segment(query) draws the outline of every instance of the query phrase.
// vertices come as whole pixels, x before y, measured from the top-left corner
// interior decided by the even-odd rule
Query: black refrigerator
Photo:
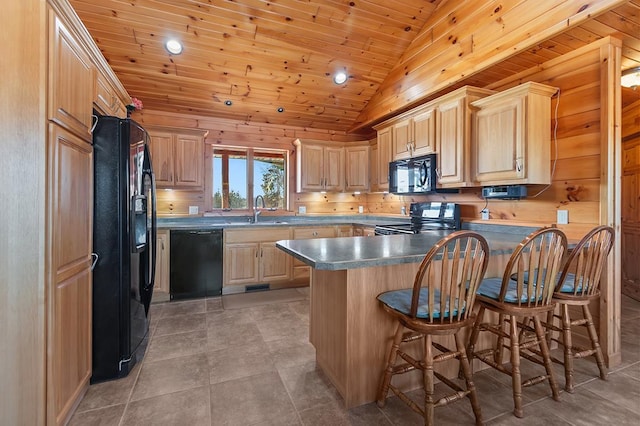
[[[155,184],[148,144],[149,137],[146,131],[133,120],[107,116],[96,115],[97,119],[93,133],[94,163],[94,191],[93,250],[97,257],[93,271],[92,375],[91,383],[124,377],[143,356],[148,342],[149,310],[155,276],[156,237]]]

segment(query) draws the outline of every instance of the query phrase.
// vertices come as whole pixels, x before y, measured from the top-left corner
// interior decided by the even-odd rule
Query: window
[[[266,208],[287,209],[286,166],[287,152],[233,148],[214,148],[212,158],[212,208],[225,210],[236,209],[253,209],[255,197],[261,195],[264,199]],[[262,207],[261,202],[258,207]]]

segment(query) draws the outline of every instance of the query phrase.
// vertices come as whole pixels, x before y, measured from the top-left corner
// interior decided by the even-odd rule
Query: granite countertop
[[[420,262],[431,247],[452,231],[434,231],[427,233],[412,235],[388,235],[372,237],[358,237],[324,238],[308,240],[281,240],[276,243],[277,247],[315,269],[330,270],[341,270],[406,263]],[[501,232],[479,231],[487,240],[491,251],[491,255],[510,254],[517,245],[529,232]]]
[[[360,215],[320,216],[260,216],[257,223],[248,223],[249,216],[210,217],[158,218],[157,222],[159,229],[212,229],[270,227],[307,226],[355,225],[371,226],[398,223],[409,223],[409,217],[393,217],[358,214]]]

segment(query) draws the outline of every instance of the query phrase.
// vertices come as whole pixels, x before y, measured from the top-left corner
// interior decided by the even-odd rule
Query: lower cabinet
[[[292,232],[293,236],[293,239],[304,239],[327,238],[332,238],[336,237],[336,226],[319,226],[317,227],[294,227]],[[310,267],[304,263],[296,259],[293,260],[292,275],[293,280],[298,281],[308,281],[310,277]]]
[[[170,233],[169,230],[158,230],[157,235],[157,240],[156,269],[155,276],[154,291],[159,291],[165,293],[169,293],[170,261],[170,242],[169,237]]]
[[[353,228],[353,236],[373,236],[375,235],[374,228],[373,226],[354,225]]]
[[[290,239],[290,229],[286,228],[268,228],[225,230],[224,235],[224,280],[223,287],[242,286],[284,281],[289,281],[291,277],[291,256],[280,250],[275,245],[275,241]],[[234,292],[233,290],[226,292],[223,288],[223,293]]]

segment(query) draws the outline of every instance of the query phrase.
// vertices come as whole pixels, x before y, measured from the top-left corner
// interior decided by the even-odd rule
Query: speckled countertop
[[[306,240],[283,240],[276,243],[277,247],[316,269],[329,270],[342,270],[395,264],[420,262],[428,250],[443,237],[447,235],[452,231],[432,231],[432,232],[414,235],[390,235],[370,237],[357,237],[325,238]],[[491,251],[491,255],[510,254],[514,248],[528,233],[529,228],[520,228],[520,233],[513,229],[503,232],[479,231],[487,240]]]

